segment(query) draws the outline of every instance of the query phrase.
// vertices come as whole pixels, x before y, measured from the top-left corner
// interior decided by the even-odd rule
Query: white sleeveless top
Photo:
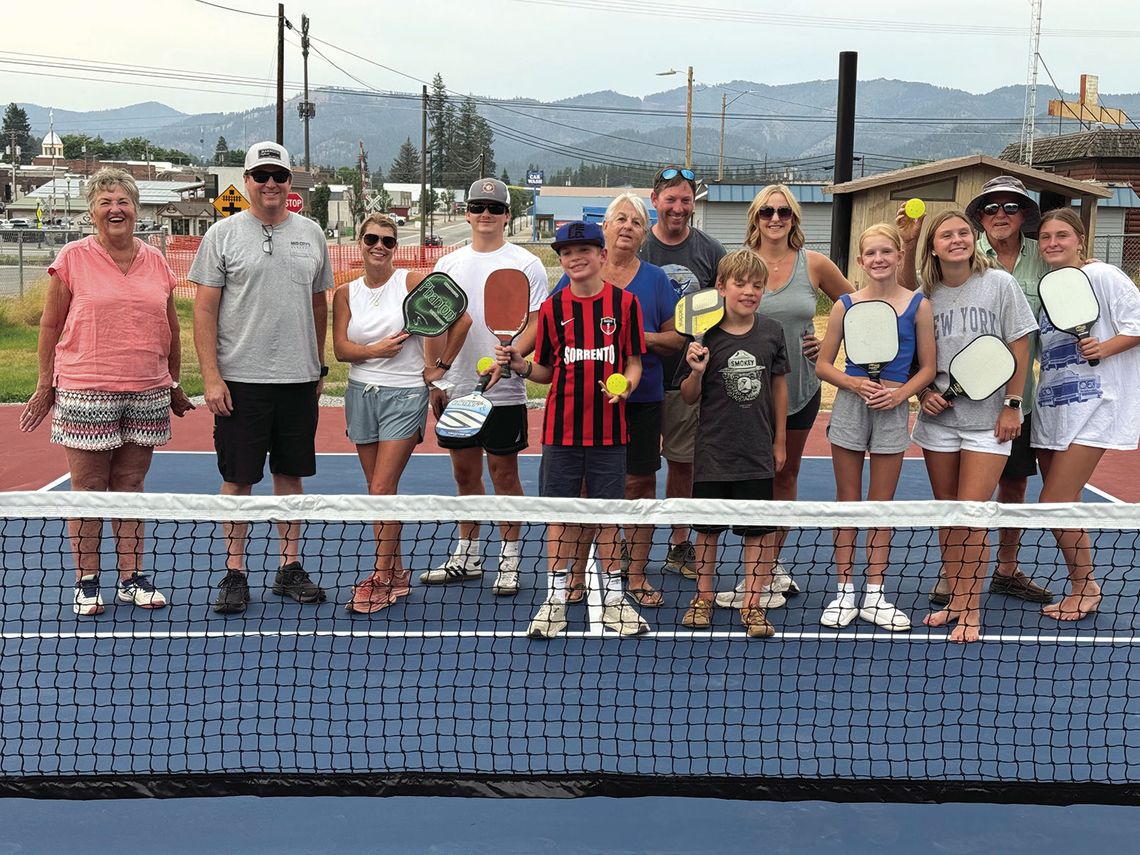
[[[397,269],[386,283],[377,288],[368,288],[363,276],[349,283],[348,298],[350,317],[347,332],[349,340],[358,344],[369,344],[398,333],[403,329],[402,305],[407,293],[407,270]],[[366,384],[400,388],[411,388],[423,385],[424,354],[422,337],[412,336],[405,340],[401,351],[395,357],[371,359],[349,367],[349,379]]]

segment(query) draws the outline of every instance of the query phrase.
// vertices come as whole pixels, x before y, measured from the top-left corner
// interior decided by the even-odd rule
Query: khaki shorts
[[[666,460],[681,463],[692,463],[694,458],[696,433],[699,420],[699,404],[689,405],[685,403],[679,390],[665,390],[662,423],[662,454]]]

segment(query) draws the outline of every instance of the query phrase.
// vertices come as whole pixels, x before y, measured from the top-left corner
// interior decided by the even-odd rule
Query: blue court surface
[[[253,525],[250,562],[253,602],[243,616],[215,616],[209,608],[224,559],[216,525],[152,525],[155,576],[172,605],[154,613],[109,603],[106,615],[78,624],[70,609],[70,567],[61,524],[55,523],[37,541],[41,576],[4,540],[4,574],[42,592],[42,600],[4,598],[0,774],[7,775],[321,773],[385,770],[463,775],[613,775],[1017,781],[1131,783],[1140,778],[1139,645],[1135,547],[1107,532],[1093,534],[1105,599],[1099,613],[1075,626],[1044,619],[1036,606],[1007,598],[986,599],[984,642],[950,646],[920,623],[937,568],[934,532],[896,530],[887,589],[916,624],[912,632],[893,636],[861,621],[842,631],[822,628],[818,618],[834,590],[829,530],[793,531],[783,554],[804,592],[768,614],[781,635],[771,640],[747,640],[732,609],[717,609],[711,631],[692,631],[679,625],[694,583],[659,571],[667,534],[657,531],[649,577],[666,595],[664,608],[643,610],[653,632],[632,640],[602,632],[599,576],[591,567],[587,603],[572,608],[566,637],[539,643],[522,635],[546,593],[543,527],[524,527],[523,589],[515,598],[492,597],[489,576],[452,587],[413,586],[412,595],[375,616],[354,616],[342,609],[352,586],[371,570],[372,532],[367,524],[308,525],[303,552],[306,567],[330,593],[329,603],[303,606],[271,595],[276,539],[268,524]],[[187,852],[913,852],[924,845],[945,852],[1130,851],[1140,829],[1140,812],[1131,807],[1092,806],[853,804],[655,797],[554,799],[279,797],[61,802],[0,799],[0,851]],[[212,493],[219,483],[212,454],[156,454],[147,491]],[[404,561],[415,572],[440,564],[451,546],[454,524],[404,529]],[[308,493],[363,494],[363,478],[353,455],[322,455]],[[400,488],[414,508],[415,494],[454,494],[447,457],[415,456]],[[1022,547],[1026,567],[1059,590],[1065,575],[1050,534],[1034,533]],[[804,501],[833,498],[830,460],[807,459],[799,482]],[[907,460],[897,498],[930,498],[922,462]],[[734,584],[739,541],[726,534],[718,589]],[[519,458],[526,492],[535,495],[538,457]],[[484,553],[495,563],[498,536],[486,529]],[[1112,499],[1086,490],[1089,503]]]

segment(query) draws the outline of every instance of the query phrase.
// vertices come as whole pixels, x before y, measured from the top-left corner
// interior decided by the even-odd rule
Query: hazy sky
[[[978,93],[1027,81],[1030,4],[1027,0],[959,0],[943,4],[809,0],[796,4],[766,0],[709,0],[701,4],[661,0],[287,0],[284,13],[299,32],[287,34],[286,80],[299,85],[302,73],[299,40],[302,13],[310,16],[315,52],[310,57],[310,83],[414,92],[439,71],[452,92],[554,99],[602,89],[643,95],[684,85],[684,67],[692,65],[698,86],[745,79],[774,84],[835,77],[840,50],[859,52],[859,79],[886,77],[922,81]],[[108,0],[64,0],[48,4],[10,0],[0,15],[7,36],[0,45],[0,102],[29,102],[75,110],[103,109],[156,99],[184,112],[236,111],[273,102],[277,3],[270,0],[165,0],[137,5]],[[1075,91],[1080,72],[1098,73],[1103,94],[1140,91],[1136,49],[1140,42],[1140,4],[1133,0],[1045,0],[1040,54],[1060,87]],[[1054,97],[1045,67],[1041,67],[1042,100]],[[741,103],[758,110],[765,102],[750,94]],[[672,77],[654,76],[672,67],[683,73]]]

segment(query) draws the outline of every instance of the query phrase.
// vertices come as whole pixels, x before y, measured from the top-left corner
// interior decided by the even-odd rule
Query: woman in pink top
[[[49,268],[50,283],[40,325],[38,386],[21,414],[20,429],[32,432],[53,408],[51,441],[66,447],[72,490],[141,492],[155,447],[170,440],[170,410],[180,417],[194,407],[178,384],[180,365],[180,330],[173,299],[174,275],[159,251],[134,237],[139,198],[137,187],[129,172],[103,168],[90,178],[85,189],[96,234],[66,245]],[[145,608],[162,608],[167,601],[142,571],[143,525],[140,521],[113,520],[119,575],[116,600]],[[68,521],[77,580],[72,607],[77,615],[97,615],[104,611],[99,585],[101,520],[87,519]]]

